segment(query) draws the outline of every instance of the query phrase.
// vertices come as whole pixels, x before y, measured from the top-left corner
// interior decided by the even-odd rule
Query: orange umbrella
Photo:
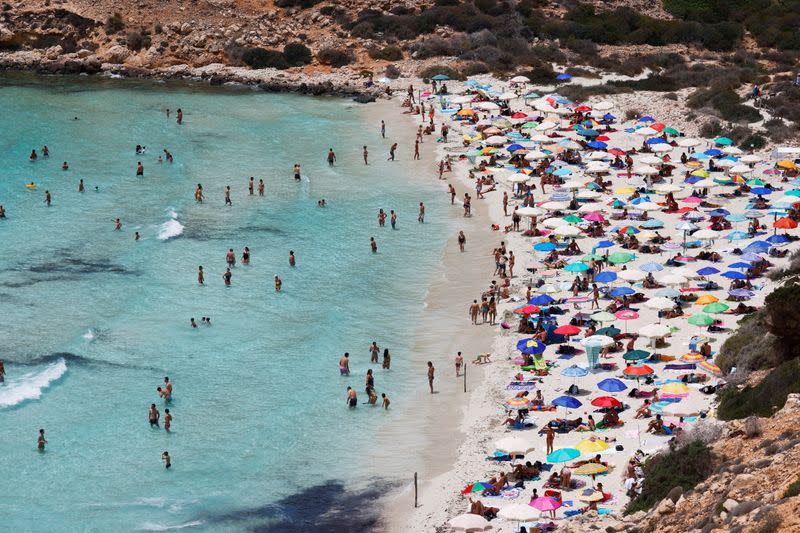
[[[634,376],[638,377],[647,375],[655,373],[653,369],[647,365],[642,365],[640,366],[628,366],[623,370],[623,374],[630,376]]]
[[[773,228],[786,229],[793,229],[798,227],[798,223],[793,219],[786,217],[778,219],[773,223]]]
[[[462,116],[469,116],[474,115],[477,113],[472,109],[468,108],[464,108],[457,112],[457,115]]]

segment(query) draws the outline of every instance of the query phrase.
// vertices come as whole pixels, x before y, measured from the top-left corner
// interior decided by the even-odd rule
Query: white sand
[[[485,460],[494,451],[493,442],[512,434],[536,444],[537,450],[526,455],[527,460],[545,460],[545,440],[537,431],[550,419],[564,416],[564,410],[531,414],[537,421],[537,429],[513,432],[500,424],[506,418],[501,402],[515,393],[504,388],[519,368],[510,361],[518,353],[515,342],[527,336],[516,333],[518,319],[510,313],[521,303],[502,301],[498,307],[498,322],[506,321],[513,326],[510,331],[487,325],[470,326],[466,311],[469,302],[480,294],[467,294],[451,309],[451,316],[461,317],[465,328],[480,331],[483,336],[494,335],[494,362],[480,367],[485,377],[469,396],[461,429],[463,437],[457,450],[442,445],[447,436],[438,441],[433,451],[440,464],[453,466],[450,470],[432,479],[421,478],[420,506],[412,511],[408,498],[395,502],[389,512],[389,530],[434,532],[445,526],[448,519],[469,510],[468,497],[459,493],[469,483],[486,480],[509,468],[508,464]],[[628,398],[625,391],[612,395],[632,407],[620,413],[625,427],[596,433],[600,437],[614,437],[625,450],[602,455],[613,467],[608,475],[599,477],[606,491],[614,494],[614,501],[600,505],[620,514],[627,501],[622,484],[625,464],[637,448],[649,453],[664,447],[667,438],[644,433],[649,420],[634,420],[635,410],[644,400]],[[524,298],[526,286],[537,279],[524,269],[530,262],[546,254],[533,255],[532,244],[541,239],[499,231],[484,242],[469,241],[470,247],[481,246],[487,286],[493,266],[491,252],[502,240],[517,257],[511,295]],[[471,165],[467,160],[454,164],[454,172],[460,181],[459,196],[463,196],[462,186],[472,188],[473,206],[488,213],[484,224],[511,225],[511,218],[502,216],[502,190],[511,190],[504,178],[512,174],[506,170],[492,171],[501,185],[498,191],[487,193],[485,201],[477,199],[467,173]],[[622,118],[627,106],[648,104],[637,109],[683,131],[686,127],[676,118],[672,100],[653,99],[651,92],[643,95],[622,95],[602,99],[620,103],[610,112]],[[558,363],[540,386],[546,402],[563,394],[574,379],[562,376],[560,371],[573,364],[586,365],[586,355],[579,355],[571,360],[562,360],[554,353],[558,345],[549,345],[545,353],[546,359]],[[602,379],[621,376],[625,365],[620,351],[607,361],[617,361],[618,371],[593,373],[573,381],[589,394],[578,397],[584,406],[567,412],[567,418],[585,417],[595,409],[588,403],[595,397],[608,394],[597,389],[596,384]],[[702,332],[683,317],[661,322],[679,329],[657,353],[679,357],[688,351],[689,337]],[[621,131],[635,123],[614,124],[619,131],[610,135],[609,147],[641,147],[642,137]],[[723,255],[723,262],[713,265],[723,272],[738,258],[722,252],[745,246],[751,240],[730,242],[719,239],[709,246]],[[649,215],[666,223],[660,234],[680,244],[682,233],[673,229],[679,222],[680,215],[654,211]],[[690,385],[690,395],[678,404],[689,410],[709,409],[712,398],[698,392],[699,385]],[[658,322],[657,312],[637,303],[640,317],[627,323],[627,330],[632,332],[647,324]],[[441,148],[449,153],[461,153],[461,133],[472,133],[472,127],[451,123],[450,144]],[[779,183],[779,176],[764,176],[763,170],[772,166],[768,151],[763,151],[765,163],[757,165],[753,175],[788,190],[792,185]],[[556,434],[555,448],[572,447],[593,433]],[[676,252],[665,252],[659,255],[641,254],[626,266],[633,271],[644,262],[663,262]],[[746,305],[759,306],[775,286],[763,276],[755,282],[764,285]],[[730,281],[717,275],[709,277],[722,286],[722,290],[701,292],[725,300]],[[542,481],[529,482],[515,503],[527,503],[534,487],[543,495]],[[750,194],[730,201],[724,207],[733,213],[743,213]],[[670,154],[677,165],[672,181],[682,185],[683,168],[678,159],[683,148],[675,148]],[[492,520],[493,531],[508,532],[517,530],[517,523],[499,519]],[[658,379],[675,379],[680,373],[663,371],[664,363],[648,363],[654,368]],[[559,270],[557,278],[547,278],[547,283],[571,282],[575,274]],[[727,333],[711,334],[712,349],[717,353]],[[486,506],[502,507],[511,502],[498,498],[482,498]],[[735,329],[736,315],[713,315],[722,319],[724,327]],[[597,240],[583,237],[577,241],[585,255]],[[604,195],[596,205],[598,210],[609,212],[610,195]],[[578,491],[563,493],[563,499],[576,501],[574,509],[585,506],[576,499]],[[558,317],[558,324],[566,324],[576,311],[563,305],[569,312]],[[546,196],[537,189],[534,194],[537,203],[548,199],[553,187],[548,185]],[[519,100],[512,103],[512,109],[536,114]],[[701,305],[684,305],[685,314],[701,313]],[[698,261],[685,266],[692,272],[712,263]],[[624,179],[614,173],[612,178],[614,190],[624,185]],[[680,207],[696,205],[680,202],[690,191],[675,194]],[[462,91],[459,82],[448,82],[451,91]],[[645,338],[636,342],[636,349],[648,349]],[[746,231],[748,222],[738,222],[733,229]],[[709,194],[732,191],[732,187],[718,187]],[[786,262],[782,259],[768,258],[777,268]],[[563,507],[557,511],[556,523],[564,521]],[[590,177],[575,174],[571,178],[589,182]],[[618,319],[612,324],[624,331],[625,323]],[[475,355],[467,351],[471,346],[465,342],[465,360]],[[657,280],[673,268],[665,267],[664,271],[655,273]],[[551,295],[556,298],[570,296],[566,291]],[[771,225],[772,216],[760,219],[763,224]],[[649,297],[655,291],[637,288]],[[636,387],[636,381],[624,380],[629,387]],[[662,195],[651,195],[654,201],[662,201]],[[710,147],[709,143],[695,148],[700,151]],[[567,258],[568,262],[580,259],[581,255]],[[476,367],[470,364],[469,372],[474,376]],[[601,309],[608,305],[609,300],[601,300]],[[666,422],[677,422],[677,418],[665,417]],[[585,480],[591,487],[591,478],[573,476]],[[580,459],[589,459],[594,454],[583,454]],[[523,217],[522,227],[527,229],[527,218]],[[627,222],[611,221],[613,227]],[[655,387],[642,384],[641,388],[650,390]],[[621,279],[612,286],[625,286]],[[589,312],[589,302],[580,307]],[[697,249],[688,251],[687,255],[696,255]],[[511,198],[509,214],[516,201]],[[773,201],[783,195],[775,192]],[[594,413],[598,422],[603,414]],[[437,115],[437,127],[443,118]],[[698,224],[706,228],[707,220]],[[618,245],[611,252],[622,250]]]

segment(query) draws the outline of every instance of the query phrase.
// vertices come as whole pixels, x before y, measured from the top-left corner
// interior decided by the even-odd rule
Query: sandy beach
[[[458,198],[467,190],[473,195],[474,217],[468,222],[485,230],[495,223],[502,231],[485,231],[476,251],[474,237],[463,259],[468,259],[474,287],[488,287],[492,266],[491,250],[502,242],[518,257],[509,297],[498,304],[498,322],[508,322],[512,329],[504,330],[497,326],[471,326],[465,309],[479,291],[468,292],[469,284],[462,285],[457,297],[439,301],[438,309],[428,309],[426,317],[438,315],[437,328],[448,333],[445,349],[463,351],[466,362],[489,346],[494,362],[484,365],[467,364],[471,385],[466,399],[447,409],[432,409],[426,437],[429,443],[423,456],[429,476],[420,476],[419,506],[411,511],[413,494],[408,488],[390,509],[387,530],[431,532],[445,527],[448,519],[469,511],[469,498],[480,499],[478,494],[461,495],[461,488],[507,471],[507,464],[486,460],[495,449],[494,443],[504,437],[522,435],[535,449],[525,458],[545,460],[545,438],[537,433],[551,418],[601,417],[588,402],[601,393],[595,385],[605,378],[623,378],[621,352],[601,362],[616,362],[614,370],[595,370],[582,377],[565,377],[560,372],[574,364],[586,366],[586,354],[566,357],[555,354],[556,345],[548,345],[544,358],[552,363],[548,375],[535,384],[547,401],[564,394],[573,382],[583,391],[575,396],[584,405],[571,409],[534,413],[528,419],[536,427],[520,433],[501,424],[506,415],[502,403],[514,394],[505,387],[520,367],[515,362],[517,340],[531,336],[516,333],[519,318],[512,310],[524,304],[526,288],[541,279],[556,289],[547,292],[556,299],[567,296],[574,273],[546,268],[540,262],[546,254],[532,251],[532,245],[544,237],[525,237],[519,232],[503,232],[512,220],[503,214],[501,198],[504,190],[510,194],[509,213],[522,201],[513,197],[509,170],[491,170],[499,187],[481,199],[474,199],[475,183],[468,177],[475,164],[467,158],[455,162],[449,182],[457,184]],[[629,389],[611,396],[632,407],[620,412],[623,427],[601,433],[613,440],[601,459],[610,466],[608,473],[597,478],[611,497],[601,504],[608,517],[619,518],[628,500],[623,485],[626,463],[637,449],[648,455],[665,448],[671,437],[646,433],[649,419],[633,419],[641,400],[627,397],[627,391],[637,386],[636,380],[623,379]],[[658,310],[637,304],[635,319],[613,321],[614,326],[632,333],[649,324],[662,322],[672,329],[664,344],[654,350],[647,338],[637,338],[635,348],[670,356],[679,364],[695,335],[706,335],[715,354],[740,317],[735,315],[715,314],[722,330],[710,334],[686,321],[690,315],[700,313],[699,307],[687,303],[684,317],[660,320]],[[668,124],[696,135],[693,125],[680,123],[666,103],[623,95],[617,101],[609,97],[615,116],[634,108],[659,120],[664,115]],[[699,393],[701,386],[718,381],[712,374],[707,382],[688,384],[689,394],[679,402],[681,410],[694,415],[702,412],[713,418],[713,396]],[[621,119],[614,124],[613,145],[625,151],[641,147],[642,137],[622,131],[642,125],[636,119],[625,122]],[[663,263],[680,251],[680,247],[654,254],[638,254],[624,265],[607,265],[606,271],[636,270],[645,263]],[[680,244],[683,235],[676,228],[687,212],[665,213],[660,209],[649,214],[664,223],[660,234]],[[474,135],[474,126],[450,120],[451,142],[441,146],[440,155],[468,152],[451,140]],[[594,211],[608,213],[609,198],[622,197],[615,191],[636,182],[621,175],[603,176],[613,182],[605,196],[592,203]],[[515,498],[482,498],[484,505],[501,508],[512,503],[527,503],[532,486],[542,494],[542,482],[528,482]],[[702,250],[723,255],[722,270],[738,243],[717,239],[705,242]],[[555,437],[555,449],[571,447],[601,432],[573,432]],[[681,182],[682,165],[677,159],[684,147],[670,152],[679,169],[663,183],[680,185],[687,192],[675,194],[680,204],[693,190]],[[776,284],[765,278],[759,278],[748,306],[760,306]],[[561,508],[555,521],[559,529],[589,520],[600,525],[605,519],[593,512],[566,521]],[[654,389],[681,374],[663,370],[664,363],[647,361],[656,370],[656,384],[641,388]],[[744,196],[724,198],[724,208],[733,213],[745,212],[752,197]],[[561,325],[575,312],[594,313],[588,301],[565,305],[566,315],[558,318]],[[682,422],[678,417],[665,416],[665,424],[675,423],[685,432],[702,421],[693,416]],[[592,252],[600,241],[611,237],[607,234],[600,238],[579,238],[582,255]],[[495,518],[492,531],[518,531],[518,522]],[[775,164],[767,149],[759,154],[764,161],[755,166],[762,171]],[[722,301],[726,298],[727,282],[718,289],[702,292]],[[443,268],[453,269],[453,242],[444,256]],[[531,112],[521,99],[511,101],[511,110]],[[463,392],[458,383],[449,383],[448,400]],[[714,141],[705,138],[694,150],[698,152],[714,147]],[[546,201],[554,189],[550,185],[545,195],[535,190],[536,203]],[[586,503],[574,500],[577,491],[562,498],[572,500],[573,510],[585,507]],[[774,269],[781,266],[786,259],[770,257]],[[558,134],[575,139],[574,132],[557,128]],[[738,222],[731,229],[745,231],[747,222]],[[591,175],[564,178],[589,182]],[[709,263],[686,264],[693,271]],[[463,276],[465,262],[458,262],[458,274]],[[431,296],[444,287],[434,283]],[[656,203],[663,201],[663,195],[651,195]],[[482,80],[506,88],[504,82]],[[529,217],[523,217],[522,228],[527,229]],[[657,280],[670,271],[655,272]],[[713,187],[711,194],[722,192],[722,187]],[[600,300],[601,311],[610,300]],[[687,288],[690,281],[675,286]],[[443,372],[452,374],[452,365]],[[619,280],[614,286],[628,285]]]

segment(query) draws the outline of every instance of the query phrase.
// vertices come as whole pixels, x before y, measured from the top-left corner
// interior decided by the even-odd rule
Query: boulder
[[[115,45],[110,48],[105,52],[104,57],[108,62],[113,63],[122,63],[131,55],[131,51],[127,47],[120,45]]]
[[[723,504],[723,509],[729,513],[739,504],[739,502],[733,499],[729,498],[728,497]]]
[[[672,513],[675,511],[675,504],[672,499],[668,497],[661,501],[661,502],[656,509],[656,515],[664,515]]]

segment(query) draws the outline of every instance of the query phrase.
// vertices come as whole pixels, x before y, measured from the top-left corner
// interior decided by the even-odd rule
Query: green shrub
[[[438,74],[442,74],[447,75],[450,79],[457,80],[462,78],[462,74],[457,70],[451,67],[442,65],[434,65],[426,68],[419,72],[418,76],[425,79],[429,79]]]
[[[243,51],[241,59],[247,66],[256,69],[268,68],[285,69],[289,66],[284,56],[284,54],[275,50],[270,50],[258,48],[248,48]]]
[[[321,49],[317,54],[317,59],[320,63],[338,68],[349,64],[353,62],[355,58],[351,51],[332,47]]]
[[[719,396],[718,417],[723,420],[739,419],[753,416],[770,417],[776,409],[782,408],[789,393],[795,393],[800,392],[800,359],[794,358],[783,363],[771,370],[769,374],[758,384],[754,386],[746,386],[739,391],[735,387],[723,388]]]
[[[788,498],[796,496],[800,493],[800,478],[799,478],[789,485],[784,493],[783,498]]]
[[[289,66],[301,66],[310,63],[312,59],[312,54],[310,49],[301,43],[296,42],[285,45],[283,52],[284,59]]]
[[[740,148],[747,150],[759,150],[764,148],[767,144],[767,140],[761,135],[756,133],[748,136],[743,140],[739,144]]]
[[[399,47],[390,45],[382,48],[378,47],[372,47],[368,49],[369,58],[390,61],[397,61],[402,60],[404,56],[402,51]]]
[[[125,24],[121,14],[115,13],[106,19],[105,27],[106,33],[111,34],[117,33],[121,31],[125,28]]]
[[[130,49],[134,51],[138,51],[142,49],[144,45],[144,39],[141,33],[137,31],[133,31],[128,33],[126,37],[126,46]]]
[[[692,441],[674,450],[659,453],[649,458],[643,466],[645,476],[641,494],[630,501],[625,510],[626,514],[649,509],[662,500],[676,487],[682,487],[686,489],[693,487],[707,478],[714,472],[713,459],[710,448],[704,443],[699,441]]]

